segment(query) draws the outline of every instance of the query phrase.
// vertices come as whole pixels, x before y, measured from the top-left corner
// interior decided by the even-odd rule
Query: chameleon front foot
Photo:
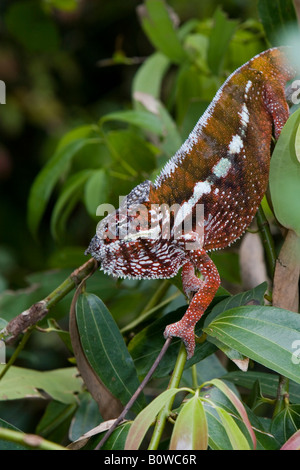
[[[194,326],[186,326],[182,320],[167,326],[164,332],[164,336],[166,339],[172,337],[176,337],[180,338],[183,342],[185,346],[187,353],[187,359],[190,359],[194,355],[195,345],[195,339]]]

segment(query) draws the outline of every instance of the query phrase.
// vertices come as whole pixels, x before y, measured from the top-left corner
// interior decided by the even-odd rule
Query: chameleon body
[[[179,337],[184,341],[189,359],[194,354],[195,342],[194,328],[213,298],[220,284],[220,278],[216,267],[208,255],[209,251],[226,247],[241,236],[252,220],[267,189],[272,135],[277,139],[289,115],[289,110],[285,97],[285,83],[295,77],[282,49],[274,48],[259,54],[238,69],[225,81],[207,110],[198,122],[186,141],[166,165],[154,183],[146,181],[135,187],[123,201],[119,209],[105,217],[100,223],[87,251],[100,262],[101,269],[106,273],[119,277],[148,278],[172,278],[181,267],[183,288],[190,301],[187,311],[181,320],[168,326],[164,332],[165,337]],[[190,230],[175,236],[175,232],[189,216],[191,221]],[[182,211],[163,213],[155,209],[163,205],[170,207],[177,205]],[[201,203],[204,210],[204,217],[199,221],[196,216],[196,209]],[[162,223],[169,221],[169,231],[163,234]],[[195,270],[202,273],[201,279],[196,275]]]

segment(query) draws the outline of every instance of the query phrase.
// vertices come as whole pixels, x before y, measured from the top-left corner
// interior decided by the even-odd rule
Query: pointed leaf
[[[223,313],[203,329],[207,334],[217,338],[224,343],[248,357],[285,376],[290,378],[300,384],[300,376],[299,365],[294,363],[292,359],[294,351],[293,346],[296,340],[300,342],[300,316],[296,313],[286,310],[274,307],[252,306],[241,306],[243,307],[234,308]]]
[[[98,206],[102,203],[106,203],[109,199],[109,182],[108,175],[105,170],[101,168],[102,169],[93,171],[91,175],[86,183],[84,190],[84,201],[86,208],[88,212],[92,217],[97,218],[96,214]]]
[[[219,75],[223,64],[224,58],[230,42],[238,23],[237,21],[229,20],[219,7],[215,13],[213,18],[214,22],[214,26],[210,36],[208,50],[207,54],[208,58],[208,64],[210,68],[215,75]]]
[[[246,411],[241,401],[229,387],[222,381],[218,379],[213,379],[206,383],[207,384],[209,383],[215,386],[221,390],[234,406],[238,412],[244,423],[245,424],[250,435],[252,440],[254,449],[255,449],[256,445],[256,438],[253,429],[251,425]]]
[[[208,445],[208,432],[206,416],[201,400],[196,394],[188,402],[184,404],[176,420],[171,439],[169,450],[206,450]]]
[[[247,374],[239,371],[235,371],[226,374],[222,376],[222,379],[233,383],[238,386],[246,388],[251,390],[257,380],[259,383],[261,388],[262,394],[271,397],[276,397],[278,388],[278,382],[279,378],[277,374],[273,374],[264,372],[256,371],[248,371]],[[290,380],[289,389],[289,398],[292,403],[300,403],[300,385]]]
[[[230,414],[225,410],[223,408],[217,407],[217,411],[221,419],[223,425],[231,443],[233,450],[250,450],[250,447],[246,438],[241,431]]]
[[[119,329],[109,311],[101,300],[95,294],[83,293],[78,298],[76,306],[76,316],[78,329],[83,350],[88,361],[95,372],[114,396],[119,398],[123,405],[127,403],[140,384],[137,375],[132,358],[131,358]],[[133,410],[139,411],[144,406],[144,398],[141,394],[133,406]]]
[[[67,170],[73,157],[85,146],[89,144],[93,144],[99,142],[99,140],[86,137],[85,137],[72,140],[65,145],[60,145],[55,153],[37,176],[31,188],[28,203],[28,223],[31,231],[35,235],[54,187],[63,173]]]
[[[300,125],[299,123],[297,130],[295,140],[295,150],[297,158],[300,164]]]
[[[165,2],[162,0],[146,0],[144,5],[138,9],[139,16],[141,20],[143,29],[155,48],[162,52],[175,63],[180,63],[187,57],[185,51],[182,46],[177,33],[175,29]]]
[[[271,432],[274,436],[277,441],[282,445],[300,428],[300,405],[288,405],[280,412],[273,418],[271,425]]]
[[[68,179],[63,188],[57,200],[52,213],[51,218],[51,231],[54,238],[58,238],[60,233],[66,228],[63,226],[62,221],[66,222],[66,218],[79,200],[82,194],[84,185],[88,178],[91,174],[91,170],[84,170],[73,175]],[[70,201],[72,203],[70,206]]]
[[[72,367],[47,371],[40,371],[11,366],[1,381],[0,396],[1,401],[35,397],[43,398],[42,389],[54,399],[62,403],[68,404],[76,402],[75,394],[81,392],[82,383],[81,379],[77,376],[78,372],[76,368]],[[5,367],[0,365],[0,371]]]
[[[170,65],[170,60],[163,54],[159,52],[156,52],[150,56],[145,61],[139,68],[134,77],[133,84],[133,98],[137,99],[140,94],[148,95],[156,100],[160,99],[162,81],[167,70]],[[146,109],[150,110],[149,108]],[[155,110],[151,111],[154,112]]]
[[[154,114],[145,111],[129,110],[125,110],[127,111],[122,111],[110,113],[102,117],[100,121],[100,125],[106,122],[111,121],[119,121],[134,125],[148,131],[158,135],[162,135],[162,124],[159,118]]]
[[[295,143],[296,134],[300,121],[300,109],[291,115],[284,127],[276,144],[272,157],[270,165],[270,176],[269,180],[270,186],[270,190],[274,212],[277,219],[284,227],[294,230],[300,238],[300,215],[299,211],[300,189],[300,163],[296,156]]]

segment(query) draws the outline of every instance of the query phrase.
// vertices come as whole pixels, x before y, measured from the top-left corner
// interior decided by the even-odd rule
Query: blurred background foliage
[[[0,268],[1,278],[0,289],[24,287],[24,276],[33,271],[58,266],[58,252],[62,246],[86,246],[94,229],[94,222],[79,204],[62,239],[54,240],[50,232],[49,220],[55,198],[50,203],[36,238],[30,232],[27,222],[27,200],[32,182],[40,170],[53,154],[60,138],[68,131],[85,124],[97,123],[102,116],[111,111],[130,108],[132,80],[144,58],[153,53],[153,48],[141,27],[136,11],[139,1],[63,0],[31,0],[15,1],[3,0],[0,6],[0,77],[6,84],[7,90],[6,105],[0,106],[0,129],[1,135],[0,158],[1,201],[0,208]],[[223,2],[211,1],[200,2],[196,1],[182,2],[178,0],[168,2],[178,15],[182,23],[189,18],[196,18],[203,21],[203,29],[218,4],[230,16],[241,21],[257,16],[254,2],[233,0]],[[90,166],[98,167],[100,150],[94,148],[83,157],[76,159],[77,169],[87,169],[87,157]],[[170,112],[174,114],[174,100],[170,105]],[[207,97],[208,102],[214,90]],[[178,103],[179,109],[184,104]]]
[[[85,261],[84,251],[95,231],[97,205],[110,202],[117,207],[119,195],[125,195],[137,184],[147,178],[153,179],[164,162],[172,156],[194,125],[228,74],[268,46],[258,15],[256,3],[250,0],[168,1],[183,47],[159,38],[158,44],[143,12],[140,0],[23,0],[18,1],[2,0],[0,4],[0,79],[6,83],[6,105],[0,105],[0,315],[7,321],[49,293],[75,268]],[[116,281],[97,272],[89,282],[89,290],[98,294],[109,307],[120,327],[135,319],[158,289],[159,281]],[[51,369],[68,364],[69,353],[56,335],[41,335],[34,333],[28,346],[19,356],[18,365],[39,369]],[[32,416],[41,412],[37,405],[32,405],[34,413],[19,414],[25,405],[20,399],[12,408],[0,405],[1,416],[25,430],[33,431]],[[221,253],[216,261],[223,279],[236,286],[240,284],[238,256],[234,250],[231,254]],[[51,313],[65,328],[71,298],[69,294]],[[165,313],[185,303],[183,296],[179,296],[166,308]],[[159,107],[159,113],[130,114],[130,109],[142,113],[152,107]],[[143,102],[145,92],[152,93],[153,101]]]

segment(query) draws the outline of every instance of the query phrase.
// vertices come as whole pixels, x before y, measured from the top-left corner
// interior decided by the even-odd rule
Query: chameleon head
[[[149,193],[152,183],[147,180],[132,190],[130,194],[124,198],[119,208],[102,219],[97,227],[96,234],[91,241],[89,246],[85,253],[90,254],[100,263],[100,267],[106,273],[118,277],[145,278],[169,278],[175,275],[183,262],[183,251],[175,244],[170,244],[168,239],[162,239],[160,220],[155,211],[152,211],[149,202]]]

